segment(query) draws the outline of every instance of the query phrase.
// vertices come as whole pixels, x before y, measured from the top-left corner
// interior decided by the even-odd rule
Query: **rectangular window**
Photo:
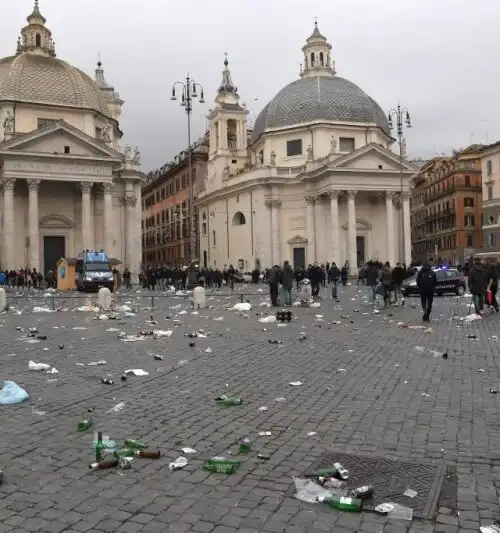
[[[464,198],[464,207],[474,207],[474,198]]]
[[[466,187],[470,187],[471,185],[471,179],[470,175],[466,175],[464,179],[464,182]]]
[[[487,162],[487,175],[490,176],[492,175],[492,162],[493,161],[489,160]]]
[[[212,231],[212,240],[213,246],[216,246],[216,232],[214,231]]]
[[[465,226],[468,227],[474,227],[475,223],[475,219],[474,215],[466,215],[464,218]]]
[[[98,127],[96,127],[95,130],[95,138],[99,140],[100,139],[102,139],[102,129]]]
[[[353,152],[355,149],[355,139],[353,138],[341,137],[339,139],[339,151],[342,152]]]
[[[70,154],[70,146],[64,146],[64,154]]]
[[[471,233],[470,232],[467,236],[467,247],[473,247],[474,239],[474,235]]]
[[[54,119],[38,118],[37,121],[37,128],[40,129],[51,125],[58,121]]]
[[[493,187],[492,185],[488,185],[487,188],[487,200],[493,200]]]
[[[495,237],[493,233],[489,233],[488,236],[488,246],[490,246],[490,247],[495,245]]]
[[[286,148],[288,157],[300,155],[303,153],[302,148],[302,139],[296,139],[294,140],[287,141],[287,143]],[[263,158],[263,153],[262,155],[262,160]]]

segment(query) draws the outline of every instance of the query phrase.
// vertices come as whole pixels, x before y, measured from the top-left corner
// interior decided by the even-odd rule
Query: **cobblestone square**
[[[0,490],[0,532],[145,532],[254,533],[378,532],[447,533],[477,531],[497,516],[500,469],[498,406],[500,396],[488,390],[498,386],[499,315],[493,315],[467,325],[455,318],[469,314],[469,298],[436,298],[430,332],[397,324],[422,325],[417,299],[408,299],[404,308],[395,307],[375,313],[362,300],[363,288],[348,287],[338,305],[325,295],[320,309],[293,308],[294,320],[285,326],[259,323],[259,317],[275,311],[259,305],[267,296],[265,291],[248,297],[254,308],[246,314],[223,309],[240,298],[223,291],[207,300],[211,307],[194,314],[183,298],[156,298],[152,312],[150,298],[122,297],[138,314],[122,320],[95,320],[96,313],[74,311],[83,302],[70,297],[57,304],[70,309],[66,312],[32,313],[33,306],[45,302],[18,299],[11,311],[0,316],[1,378],[15,381],[29,392],[31,398],[22,404],[0,407],[0,466],[5,472]],[[455,466],[458,477],[458,493],[440,505],[432,520],[394,521],[372,513],[350,514],[299,501],[291,496],[292,476],[302,475],[326,454],[340,450],[345,453]],[[118,442],[128,437],[142,439],[163,453],[159,460],[134,459],[131,469],[88,470],[93,459],[92,438],[97,428]],[[232,475],[209,474],[201,468],[206,458],[223,455],[240,457],[244,464]],[[130,334],[150,329],[173,330],[172,337],[129,342],[118,339],[119,330]],[[220,393],[235,393],[243,397],[243,406],[221,409],[213,401]],[[50,364],[58,370],[58,374],[28,371],[29,360]],[[78,433],[76,423],[90,414],[94,417],[94,428]],[[184,469],[172,472],[168,464],[183,454],[190,461]],[[119,380],[125,369],[144,369],[149,375]],[[254,442],[250,454],[238,454],[239,442],[247,436]],[[48,339],[30,344],[28,328],[35,327]],[[207,337],[188,338],[185,334],[202,329]],[[121,401],[126,405],[120,412],[109,411]],[[101,383],[103,376],[115,380],[114,386]],[[185,455],[183,447],[195,448],[197,454]],[[258,452],[270,456],[269,460],[258,459]],[[152,314],[158,325],[147,324]],[[255,286],[237,290],[256,292]],[[103,366],[89,365],[103,359]]]

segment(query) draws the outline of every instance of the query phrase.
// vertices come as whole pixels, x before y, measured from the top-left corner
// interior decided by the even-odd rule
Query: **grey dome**
[[[336,76],[318,76],[299,79],[289,84],[277,93],[275,97],[264,107],[255,121],[252,138],[256,139],[268,128],[282,128],[298,124],[307,123],[319,120],[328,120],[342,122],[375,123],[386,133],[390,134],[387,118],[380,106],[355,84],[343,78]]]

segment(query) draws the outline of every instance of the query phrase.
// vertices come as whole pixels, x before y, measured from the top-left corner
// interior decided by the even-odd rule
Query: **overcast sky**
[[[40,0],[40,7],[55,38],[57,55],[92,75],[100,51],[108,83],[112,83],[125,101],[122,122],[126,143],[140,146],[145,171],[159,167],[187,145],[186,117],[179,103],[170,101],[172,83],[185,77],[188,70],[204,87],[207,104],[194,106],[192,126],[193,139],[203,134],[206,124],[205,114],[212,105],[223,67],[224,52],[228,52],[232,75],[243,101],[247,102],[252,118],[283,86],[297,78],[302,57],[301,46],[313,30],[314,17],[318,17],[319,28],[332,44],[337,73],[356,83],[387,110],[401,102],[408,107],[412,116],[413,128],[406,133],[409,157],[428,157],[476,142],[493,142],[500,139],[500,51],[500,2],[493,0],[368,0],[190,0],[186,1],[162,0]],[[33,5],[33,0],[0,0],[2,27],[0,34],[0,57],[15,54],[16,39]]]

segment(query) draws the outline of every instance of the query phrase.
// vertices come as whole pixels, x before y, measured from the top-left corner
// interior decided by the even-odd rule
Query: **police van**
[[[102,251],[90,250],[84,250],[77,256],[75,269],[76,283],[77,290],[85,292],[89,292],[93,290],[97,290],[102,287],[106,287],[113,291],[114,283],[114,277],[109,259],[106,253]]]
[[[456,269],[445,267],[440,267],[432,269],[436,274],[436,282],[435,293],[438,295],[449,294],[449,293],[461,296],[466,292],[466,283],[464,275]],[[419,289],[416,282],[417,277],[416,275],[403,282],[401,290],[404,296],[419,294]]]

